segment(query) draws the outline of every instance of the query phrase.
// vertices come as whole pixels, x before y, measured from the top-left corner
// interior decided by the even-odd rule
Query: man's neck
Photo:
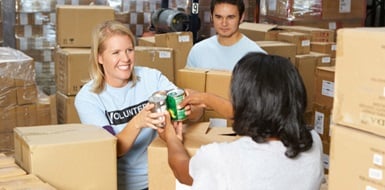
[[[230,46],[236,43],[241,39],[243,35],[239,32],[237,32],[230,36],[219,36],[218,34],[218,41],[221,45],[226,46]]]

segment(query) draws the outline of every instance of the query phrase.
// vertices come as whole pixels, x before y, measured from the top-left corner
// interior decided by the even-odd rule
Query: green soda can
[[[186,119],[185,109],[184,108],[180,109],[177,109],[177,107],[183,100],[185,96],[184,90],[177,88],[179,89],[175,89],[168,91],[166,100],[167,108],[167,109],[169,112],[172,120],[177,121],[182,121]]]

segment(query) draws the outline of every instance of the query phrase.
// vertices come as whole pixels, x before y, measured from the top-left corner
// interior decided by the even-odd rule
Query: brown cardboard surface
[[[10,88],[0,91],[0,107],[7,107],[12,106],[17,104],[17,95],[16,91],[17,87],[13,87],[15,88]]]
[[[206,76],[207,70],[185,68],[184,68],[183,69],[179,69],[177,72],[177,76],[176,85],[181,88],[186,88],[194,90],[200,92],[205,92],[206,84]]]
[[[149,169],[149,189],[163,189],[172,190],[176,189],[176,186],[178,183],[172,171],[169,167],[167,157],[167,148],[165,142],[159,138],[156,138],[150,145],[148,149]],[[186,130],[184,134],[184,145],[187,151],[190,155],[194,155],[197,150],[203,145],[208,144],[214,142],[219,142],[232,141],[237,139],[237,136],[230,136],[225,134],[233,133],[232,128],[226,127],[221,127],[221,129],[209,131],[209,122],[202,122],[190,126],[186,126]]]
[[[144,66],[157,69],[163,73],[170,81],[174,82],[175,77],[174,74],[175,65],[174,60],[174,55],[175,51],[171,48],[162,47],[140,46],[136,46],[135,49],[135,65],[138,66]]]
[[[311,50],[312,52],[316,52],[328,54],[332,57],[330,58],[335,58],[336,54],[336,43],[334,42],[311,42]]]
[[[296,56],[295,65],[299,72],[303,80],[306,89],[307,97],[307,106],[306,111],[309,112],[313,111],[314,96],[315,88],[315,78],[316,62],[316,58],[313,56],[309,54],[305,54],[303,55],[298,55]]]
[[[312,50],[309,54],[313,55],[316,59],[316,65],[319,66],[332,66],[331,57],[331,55],[329,54],[322,53],[316,52],[312,52]]]
[[[80,119],[77,113],[75,106],[74,107],[75,96],[68,96],[63,94],[59,92],[57,92],[56,95],[57,115],[57,119],[59,124],[74,123],[80,123]]]
[[[328,185],[329,190],[354,189],[382,189],[385,185],[385,181],[383,177],[384,170],[383,163],[385,148],[385,138],[365,131],[359,130],[345,126],[333,125],[333,131],[331,139],[329,176]]]
[[[37,125],[38,121],[37,120],[37,104],[26,104],[24,105],[20,105],[16,106],[16,126],[30,126]]]
[[[35,103],[37,102],[38,94],[37,86],[34,84],[32,85],[26,86],[22,86],[16,87],[16,91],[17,103],[19,105]]]
[[[229,99],[230,95],[230,88],[231,72],[227,71],[219,71],[211,70],[207,72],[206,77],[206,92],[215,94],[224,98]]]
[[[55,75],[57,91],[59,91],[67,95],[76,95],[82,86],[90,79],[89,75],[90,59],[90,53],[91,53],[89,48],[57,48],[55,53],[56,58],[55,63],[55,71],[56,75]]]
[[[112,190],[117,188],[116,153],[116,138],[102,128],[88,125],[76,124],[67,124],[65,125],[51,125],[28,127],[18,127],[14,129],[15,137],[15,151],[14,156],[17,163],[29,173],[34,174],[46,182],[59,189],[107,189]]]
[[[332,124],[331,120],[332,108],[317,104],[314,104],[314,108],[313,106],[314,112],[314,129],[320,134],[322,141],[326,143],[330,143],[331,130],[330,125]]]
[[[9,164],[5,164],[0,166],[0,179],[3,178],[12,177],[16,176],[25,175],[26,173],[26,171],[25,171],[16,164],[15,163],[11,163]]]
[[[56,8],[56,42],[59,47],[91,47],[91,35],[92,31],[96,26],[104,21],[109,20],[114,20],[114,10],[111,6],[95,5],[58,5]]]
[[[281,41],[292,43],[296,45],[296,53],[297,55],[304,54],[308,54],[310,51],[310,43],[311,37],[309,34],[298,32],[282,32],[278,34],[278,40]]]
[[[277,36],[278,34],[281,30],[277,28],[277,25],[273,24],[255,23],[247,22],[243,22],[239,25],[239,29],[241,33],[245,35],[249,38],[254,41],[258,41],[269,40],[267,41],[277,40]]]
[[[311,41],[314,42],[335,42],[335,31],[331,29],[320,28],[316,27],[304,26],[279,26],[279,28],[283,29],[288,31],[295,32],[305,33],[311,36]],[[315,22],[319,22],[317,21],[312,21]]]
[[[290,59],[290,60],[293,64],[295,62],[296,50],[296,44],[292,43],[277,41],[256,41],[257,44],[269,54],[272,55],[277,55]]]
[[[139,37],[138,40],[138,46],[155,46],[155,37],[153,36],[149,36],[147,37]]]
[[[160,47],[165,47],[172,48],[174,51],[174,74],[176,77],[176,72],[180,69],[184,68],[186,64],[188,54],[193,45],[193,39],[192,32],[169,32],[171,33],[160,34],[156,34],[155,37],[155,46]]]
[[[335,67],[333,66],[318,66],[316,69],[315,87],[314,98],[314,103],[325,106],[325,107],[329,108],[333,107],[333,102],[335,94],[335,82],[334,84],[335,78],[334,80],[335,72]]]
[[[358,19],[365,18],[366,14],[366,5],[367,7],[366,1],[356,0],[345,1],[341,0],[323,0],[322,3],[322,18],[325,19]]]
[[[25,174],[27,175],[22,175],[10,177],[4,178],[0,178],[0,188],[9,189],[15,189],[22,186],[29,185],[32,183],[38,183],[38,182],[42,183],[42,182],[36,175],[30,174]]]
[[[385,136],[385,69],[384,65],[385,59],[385,27],[379,28],[366,28],[344,29],[338,31],[337,51],[335,81],[335,93],[333,108],[333,121],[338,124],[354,127],[374,133]]]

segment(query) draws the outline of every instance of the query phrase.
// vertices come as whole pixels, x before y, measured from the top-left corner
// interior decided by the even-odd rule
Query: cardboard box
[[[350,126],[381,135],[385,135],[385,69],[384,65],[385,59],[385,28],[368,28],[342,29],[338,31],[337,52],[335,80],[336,80],[335,89],[335,93],[333,108],[333,121],[338,124]],[[357,49],[358,45],[361,48]]]
[[[0,107],[6,107],[13,106],[17,104],[17,96],[16,89],[18,88],[6,88],[8,89],[1,90],[0,93]]]
[[[334,125],[331,142],[330,154],[329,183],[329,190],[354,189],[383,189],[385,182],[383,175],[385,171],[384,166],[385,137],[352,128],[346,126]]]
[[[308,112],[312,112],[313,110],[314,96],[315,86],[315,78],[316,62],[316,58],[313,56],[309,54],[305,54],[303,55],[297,55],[295,61],[295,65],[303,80],[306,89],[307,97],[307,106],[306,111]]]
[[[278,34],[278,40],[281,41],[292,43],[296,45],[296,54],[308,54],[310,51],[310,43],[311,37],[309,34],[297,32],[282,32]]]
[[[37,87],[34,83],[33,85],[27,86],[22,86],[16,87],[16,91],[17,103],[19,105],[36,103],[38,100],[38,94]]]
[[[174,60],[174,53],[173,49],[164,47],[139,46],[138,46],[136,46],[135,49],[135,65],[138,66],[144,66],[157,69],[163,73],[170,81],[174,82],[175,77],[174,74],[175,65]]]
[[[16,189],[21,187],[21,186],[34,184],[35,183],[42,183],[42,182],[36,175],[30,174],[26,174],[28,175],[21,175],[12,177],[2,178],[0,180],[0,188],[8,189],[12,188]],[[45,188],[44,190],[46,190]]]
[[[86,82],[90,80],[89,68],[90,66],[90,56],[91,50],[88,48],[57,48],[55,54],[55,72],[56,86],[57,90],[67,95],[76,95],[80,89]]]
[[[58,5],[56,8],[56,42],[59,47],[91,47],[91,35],[94,28],[99,24],[107,20],[114,20],[114,10],[111,6],[97,5]]]
[[[57,190],[56,188],[47,183],[41,181],[39,182],[33,182],[25,184],[20,184],[14,185],[16,184],[10,185],[6,185],[2,187],[6,190],[16,190],[31,189],[48,190]]]
[[[74,107],[75,96],[68,96],[57,91],[56,96],[57,115],[57,119],[59,124],[74,123],[80,123],[80,119],[77,113],[75,106]]]
[[[4,153],[0,153],[0,167],[9,165],[15,163],[15,161],[13,157],[12,156],[8,156]],[[0,181],[1,182],[2,182],[1,178]]]
[[[1,152],[3,152],[13,154],[14,152],[14,143],[13,132],[1,132],[0,135],[0,148]]]
[[[361,19],[366,17],[366,9],[367,5],[366,1],[358,0],[323,0],[322,3],[322,18],[325,19]]]
[[[316,65],[319,66],[332,66],[331,57],[331,56],[332,55],[323,53],[315,52],[311,52],[308,54],[310,54],[316,58]]]
[[[311,42],[335,42],[335,31],[331,29],[327,29],[315,27],[305,26],[280,26],[280,28],[288,31],[295,32],[305,33],[311,36]],[[316,21],[312,21],[314,22],[318,22],[318,20]]]
[[[330,143],[331,130],[332,118],[331,116],[332,112],[332,108],[317,104],[314,104],[314,108],[313,106],[314,112],[314,121],[313,126],[314,124],[314,129],[317,131],[321,138],[323,142],[328,143]]]
[[[149,189],[164,189],[171,190],[178,189],[177,186],[180,185],[169,166],[168,161],[168,154],[166,145],[164,141],[157,137],[150,145],[148,148],[149,174],[148,172],[149,182]],[[186,131],[184,134],[184,145],[189,155],[193,156],[198,149],[203,145],[208,144],[214,142],[227,142],[235,140],[240,137],[236,136],[233,136],[234,133],[231,128],[227,127],[217,127],[209,128],[210,123],[206,122],[196,123],[191,126],[187,126]]]
[[[181,88],[186,88],[194,90],[200,92],[205,92],[206,90],[206,76],[207,70],[196,69],[188,68],[178,69],[177,76],[176,85]]]
[[[336,43],[334,42],[311,42],[310,49],[312,52],[316,52],[328,54],[332,57],[330,58],[335,58],[336,54]]]
[[[335,82],[334,84],[335,66],[323,67],[320,66],[316,68],[315,88],[314,97],[314,103],[325,106],[326,108],[330,108],[333,107],[333,103],[335,92]]]
[[[78,124],[68,124],[66,125],[51,125],[28,127],[18,127],[14,129],[15,149],[14,157],[18,164],[29,173],[36,175],[44,181],[59,189],[110,189],[112,190],[117,189],[117,178],[116,137],[113,136],[104,129],[94,126]]]
[[[160,34],[156,34],[155,37],[155,46],[158,47],[165,47],[172,48],[174,51],[174,76],[176,76],[176,72],[180,69],[184,68],[186,64],[188,54],[193,45],[193,39],[192,32],[169,32],[171,33]]]
[[[5,73],[4,71],[3,75],[0,76],[0,92],[6,91],[6,90],[15,86],[15,81],[13,77],[11,77],[12,73]],[[5,64],[0,64],[0,71],[3,71],[7,69],[7,65]]]
[[[278,33],[283,30],[280,30],[277,25],[273,24],[255,23],[247,22],[243,22],[239,25],[239,29],[241,33],[245,35],[249,38],[254,41],[265,41],[263,40],[272,41],[277,40],[278,34]]]
[[[25,171],[16,164],[15,163],[11,163],[9,164],[5,164],[1,166],[0,167],[0,179],[2,178],[6,178],[11,177],[25,175],[26,173],[26,171]]]
[[[30,126],[37,125],[38,121],[37,120],[37,104],[26,104],[24,105],[20,105],[16,106],[16,126]]]
[[[147,37],[139,37],[138,40],[138,46],[155,46],[155,37],[153,36],[149,36]]]
[[[256,41],[257,44],[269,54],[272,55],[278,55],[287,58],[293,63],[295,62],[296,50],[296,44],[286,42],[276,41]]]
[[[35,69],[34,60],[23,52],[19,50],[8,47],[0,47],[0,70],[1,74],[0,81],[1,86],[0,87],[0,93],[5,90],[14,86],[29,86],[35,84]]]
[[[219,71],[211,70],[207,72],[206,77],[206,92],[215,94],[224,98],[229,99],[230,97],[230,87],[231,75],[232,73],[228,71]]]
[[[324,168],[325,175],[326,174],[330,173],[329,172],[330,164],[330,143],[326,142],[323,141],[322,144],[323,147],[322,160]]]

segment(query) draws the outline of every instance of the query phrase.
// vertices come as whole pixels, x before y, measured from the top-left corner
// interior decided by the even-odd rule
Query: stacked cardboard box
[[[168,77],[169,80],[173,82],[176,81],[178,76],[177,73],[178,70],[184,68],[186,64],[188,54],[193,45],[193,37],[191,32],[171,32],[169,33],[159,34],[155,34],[155,36],[149,37],[142,37],[138,39],[138,45],[144,47],[137,47],[136,54],[137,65],[141,65],[150,67],[155,68],[159,70]],[[172,55],[170,62],[172,65],[157,64],[159,61],[166,58],[165,56],[162,56],[162,59],[148,60],[148,55],[155,51],[153,50],[157,50],[159,56],[155,56],[160,58],[160,55],[166,55],[164,54],[159,54],[160,50],[173,51],[169,53]],[[148,63],[143,62],[147,60]],[[149,57],[154,57],[153,55]]]
[[[382,189],[385,185],[383,174],[384,174],[385,130],[385,64],[385,28],[355,28],[353,29],[342,29],[338,31],[337,51],[335,77],[335,88],[332,118],[333,123],[331,137],[329,182],[329,190],[346,189]]]
[[[17,126],[30,126],[34,125],[56,123],[56,117],[51,117],[52,113],[56,113],[51,103],[49,97],[45,100],[39,96],[38,90],[35,81],[35,77],[34,62],[32,58],[20,51],[12,48],[4,47],[0,47],[0,74],[1,72],[0,81],[0,110],[1,114],[0,127],[0,151],[13,151],[13,140],[12,136],[13,128]]]
[[[19,166],[15,163],[15,159],[11,156],[7,155],[4,153],[0,153],[0,189],[8,190],[13,189],[36,189],[53,190],[57,189],[51,185],[43,181],[35,175],[33,174],[27,174],[25,170],[24,170]]]
[[[260,4],[261,8],[260,22],[265,22],[283,25],[301,25],[336,30],[345,27],[352,27],[363,26],[366,16],[366,8],[367,4],[366,1],[358,0],[282,0],[267,0]]]
[[[89,79],[89,66],[91,39],[92,30],[100,23],[107,20],[114,20],[114,12],[113,7],[97,5],[93,6],[81,5],[61,5],[56,7],[56,19],[57,33],[56,38],[57,46],[55,50],[55,71],[56,75],[55,79],[57,84],[57,89],[56,93],[57,97],[58,122],[61,124],[68,123],[81,123],[74,106],[74,100],[75,96],[80,89]]]
[[[176,85],[182,88],[186,88],[201,92],[206,92],[211,93],[217,95],[226,99],[230,99],[230,88],[231,72],[227,71],[205,70],[197,69],[185,68],[183,69],[179,69],[177,73],[178,77],[176,81]],[[232,121],[217,113],[210,109],[206,109],[202,121],[212,121],[215,125],[223,127],[231,126]]]

